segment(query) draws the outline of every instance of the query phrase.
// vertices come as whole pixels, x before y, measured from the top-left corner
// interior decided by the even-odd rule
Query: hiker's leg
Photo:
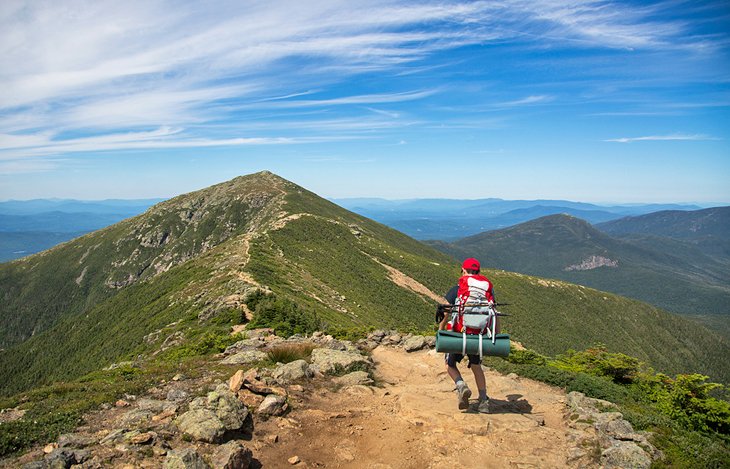
[[[473,373],[479,394],[481,400],[486,398],[486,381],[484,373],[481,364],[481,362],[478,355],[469,355],[469,366]]]
[[[481,365],[472,365],[470,368],[472,369],[477,387],[481,395],[482,391],[486,391],[486,381],[484,373],[482,369]]]
[[[457,383],[460,381],[463,381],[459,370],[456,365],[461,358],[459,355],[453,354],[445,354],[445,361],[447,374],[451,377],[454,382]]]

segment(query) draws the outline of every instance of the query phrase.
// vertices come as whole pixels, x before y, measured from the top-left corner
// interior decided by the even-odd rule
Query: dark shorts
[[[461,362],[465,356],[457,353],[445,353],[445,361],[449,367],[455,367],[457,363]],[[468,354],[468,366],[475,365],[479,365],[481,362],[480,358],[478,354]]]

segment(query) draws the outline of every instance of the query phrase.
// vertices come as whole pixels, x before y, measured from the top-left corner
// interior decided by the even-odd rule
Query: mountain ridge
[[[251,301],[252,295],[275,295],[278,311],[289,311],[289,319],[306,318],[329,328],[393,327],[402,330],[427,330],[433,327],[433,311],[438,299],[458,278],[458,261],[385,226],[344,209],[274,174],[266,172],[242,177],[166,201],[139,216],[69,242],[48,251],[0,266],[0,293],[9,300],[0,307],[0,316],[5,350],[0,367],[0,382],[5,382],[3,393],[82,374],[124,359],[170,353],[218,334],[227,334],[231,325],[245,322],[245,314],[261,314],[263,303]],[[488,269],[484,272],[496,283],[500,300],[517,300],[505,326],[519,340],[543,353],[555,354],[601,342],[618,351],[627,351],[665,371],[701,371],[727,381],[722,358],[728,354],[728,344],[712,333],[647,305],[583,287]],[[621,324],[636,316],[654,329],[652,347],[625,331],[605,331],[606,317]],[[555,329],[548,338],[536,325],[545,307],[550,308]],[[17,324],[15,318],[35,319],[35,323]],[[25,334],[10,334],[23,325]]]

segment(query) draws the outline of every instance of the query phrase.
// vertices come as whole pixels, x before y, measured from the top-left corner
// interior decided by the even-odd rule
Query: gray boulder
[[[213,411],[206,409],[199,409],[186,412],[176,419],[175,423],[183,434],[187,434],[196,440],[212,443],[219,441],[226,432],[226,428],[224,424],[216,415]]]
[[[280,384],[286,384],[306,378],[310,378],[313,374],[309,368],[309,364],[304,360],[297,360],[292,362],[279,366],[273,371],[272,376],[273,379]]]
[[[313,367],[320,372],[324,374],[335,374],[361,370],[370,368],[371,364],[368,358],[356,352],[350,351],[345,351],[322,348],[318,348],[313,351],[311,357]]]
[[[252,459],[252,451],[237,441],[231,441],[216,448],[211,457],[211,461],[213,469],[249,469]]]
[[[422,349],[426,346],[425,337],[418,335],[407,338],[402,345],[406,352],[410,352],[417,351]]]
[[[175,422],[182,432],[188,434],[197,440],[209,442],[218,442],[226,431],[242,429],[248,416],[248,409],[225,384],[221,384],[206,396],[194,399],[190,404],[190,410],[179,417]]]
[[[603,468],[610,469],[614,468],[633,469],[648,469],[652,463],[651,457],[641,448],[635,442],[623,441],[616,441],[613,446],[603,451],[601,457],[601,463]]]
[[[163,469],[212,469],[205,461],[200,454],[198,454],[194,449],[189,448],[178,450],[169,451],[163,465]]]

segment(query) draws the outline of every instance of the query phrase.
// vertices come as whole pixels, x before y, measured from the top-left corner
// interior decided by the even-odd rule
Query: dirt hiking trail
[[[459,411],[453,383],[446,374],[442,354],[429,351],[407,353],[401,349],[379,346],[372,353],[378,387],[351,386],[340,389],[326,387],[309,393],[294,401],[292,411],[286,418],[272,419],[257,425],[255,432],[259,438],[254,453],[262,467],[312,467],[393,469],[410,468],[563,468],[569,466],[569,431],[565,418],[565,393],[556,388],[512,375],[504,376],[486,369],[488,392],[492,401],[492,414],[476,413],[476,400],[472,398],[470,410]],[[475,398],[477,394],[472,373],[466,366],[466,359],[460,369]]]

